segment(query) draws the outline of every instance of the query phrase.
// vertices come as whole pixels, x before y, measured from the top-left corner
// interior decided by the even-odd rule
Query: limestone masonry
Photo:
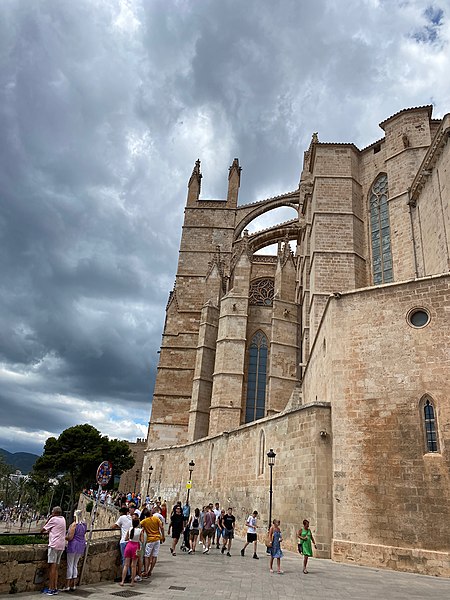
[[[268,521],[269,470],[266,454],[271,447],[275,450],[273,516],[279,518],[287,547],[295,547],[295,531],[305,517],[309,519],[318,544],[318,555],[349,562],[450,577],[450,405],[449,396],[450,250],[450,115],[433,120],[431,105],[403,110],[379,124],[385,136],[362,151],[350,143],[321,143],[315,133],[305,154],[299,188],[252,204],[238,204],[241,168],[236,158],[229,169],[227,198],[209,201],[200,197],[201,172],[198,160],[189,181],[175,285],[168,302],[145,455],[143,461],[141,490],[147,488],[149,466],[154,467],[149,491],[171,502],[185,497],[190,461],[194,460],[191,506],[217,500],[233,507],[242,530],[245,517],[255,508],[262,516],[261,536]],[[283,205],[295,209],[296,218],[251,235],[245,228],[254,218]],[[257,252],[275,243],[279,247],[274,257]],[[289,242],[296,242],[295,254]]]

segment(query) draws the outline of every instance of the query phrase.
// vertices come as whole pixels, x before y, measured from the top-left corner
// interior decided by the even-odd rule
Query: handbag
[[[299,542],[298,545],[298,552],[301,554],[303,554],[303,542]]]
[[[264,542],[267,548],[271,548],[272,546],[272,538],[268,532],[265,538]]]

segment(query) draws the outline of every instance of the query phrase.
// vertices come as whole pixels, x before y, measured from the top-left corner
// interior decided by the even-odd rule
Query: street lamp
[[[189,486],[191,485],[192,477],[192,473],[195,466],[195,463],[192,459],[189,463]],[[189,502],[190,491],[190,487],[188,487],[187,493],[186,504],[190,503]]]
[[[269,529],[270,529],[272,522],[272,497],[273,493],[272,484],[273,480],[272,477],[273,467],[275,463],[275,459],[276,455],[272,448],[271,448],[267,454],[269,467],[270,467],[270,477],[269,500]]]
[[[146,497],[148,497],[149,493],[151,478],[153,470],[153,468],[150,464],[149,471],[149,475],[147,488]]]
[[[135,479],[134,490],[134,494],[136,494],[137,482],[138,482],[139,474],[139,469],[136,470]]]

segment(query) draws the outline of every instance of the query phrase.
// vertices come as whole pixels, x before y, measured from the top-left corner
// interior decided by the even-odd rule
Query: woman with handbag
[[[312,547],[312,543],[317,550],[316,542],[309,527],[309,521],[305,519],[303,522],[303,528],[299,529],[297,534],[300,541],[299,548],[299,552],[303,555],[303,573],[308,575],[307,566],[309,557],[313,556]],[[301,546],[301,553],[300,551]]]
[[[274,519],[271,527],[268,534],[268,539],[271,543],[270,548],[270,566],[269,564],[270,573],[273,573],[273,563],[275,557],[277,560],[277,573],[281,574],[285,573],[281,570],[281,559],[283,555],[281,548],[282,536],[280,528],[280,520]]]
[[[86,547],[86,542],[85,537],[87,529],[87,525],[82,518],[82,510],[75,510],[73,523],[69,527],[66,539],[68,541],[67,550],[67,565],[66,586],[63,591],[72,591],[76,589],[76,580],[78,576],[78,564],[79,560],[84,554]]]

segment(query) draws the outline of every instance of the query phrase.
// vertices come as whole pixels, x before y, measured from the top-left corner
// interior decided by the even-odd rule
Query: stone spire
[[[233,162],[229,169],[227,201],[231,206],[236,207],[238,199],[238,193],[240,185],[240,177],[242,169],[239,165],[239,158],[234,158]]]
[[[200,195],[202,175],[200,171],[200,161],[201,160],[197,159],[190,178],[188,184],[188,192],[187,203],[188,205],[198,201]]]

